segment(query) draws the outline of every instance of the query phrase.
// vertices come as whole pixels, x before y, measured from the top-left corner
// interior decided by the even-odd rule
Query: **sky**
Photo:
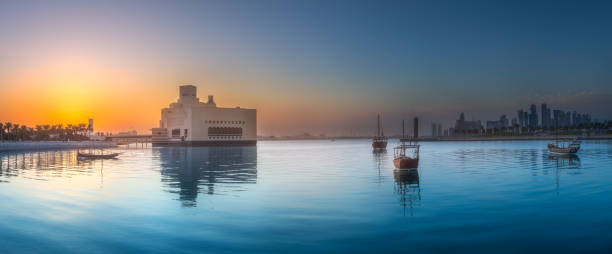
[[[530,104],[547,103],[551,108],[591,113],[594,118],[602,120],[612,119],[612,31],[611,1],[606,1],[240,1],[0,1],[0,121],[31,125],[86,122],[88,118],[94,118],[96,130],[109,132],[136,130],[144,134],[159,123],[161,109],[178,98],[178,85],[188,84],[197,85],[200,99],[212,94],[219,106],[254,108],[258,109],[258,131],[260,135],[293,135],[301,133],[336,135],[359,135],[374,134],[376,114],[382,114],[387,133],[399,132],[401,120],[419,116],[424,130],[433,122],[449,127],[462,111],[468,119],[493,120],[506,113],[511,120],[520,108],[527,109]]]

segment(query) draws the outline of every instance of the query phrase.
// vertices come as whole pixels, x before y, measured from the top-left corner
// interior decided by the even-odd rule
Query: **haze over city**
[[[440,122],[447,128],[464,111],[467,119],[496,120],[502,113],[514,118],[518,109],[525,109],[531,104],[547,103],[548,107],[590,113],[594,119],[612,120],[612,108],[608,105],[612,96],[612,43],[610,2],[514,2],[470,1],[470,5],[455,1],[410,2],[314,1],[159,1],[141,2],[107,1],[96,3],[72,1],[37,2],[20,1],[0,3],[0,122],[12,122],[29,125],[52,123],[79,123],[94,117],[98,131],[125,131],[133,129],[145,133],[158,124],[161,109],[177,99],[177,86],[185,84],[197,85],[199,98],[214,95],[219,106],[257,108],[259,135],[293,135],[303,133],[335,135],[370,135],[374,131],[376,114],[381,113],[388,133],[399,132],[399,120],[419,116],[426,132],[430,122]]]

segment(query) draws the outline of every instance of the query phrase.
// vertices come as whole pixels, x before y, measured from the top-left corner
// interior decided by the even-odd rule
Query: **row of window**
[[[239,136],[210,136],[207,138],[215,140],[222,139],[240,139],[243,137]]]
[[[241,127],[208,127],[208,136],[241,136],[243,132]]]
[[[207,124],[245,124],[245,121],[229,121],[211,120],[205,120],[204,122]]]

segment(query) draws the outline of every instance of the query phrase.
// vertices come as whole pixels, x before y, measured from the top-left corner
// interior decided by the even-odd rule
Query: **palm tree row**
[[[75,125],[69,124],[64,127],[64,124],[52,125],[37,125],[33,128],[23,125],[15,124],[8,122],[4,123],[0,123],[0,141],[24,141],[28,140],[39,141],[58,141],[81,140],[87,140],[88,129],[86,124],[79,124]]]

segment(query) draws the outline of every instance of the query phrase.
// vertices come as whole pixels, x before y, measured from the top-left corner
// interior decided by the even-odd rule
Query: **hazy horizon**
[[[409,121],[416,115],[421,119],[422,134],[428,135],[431,122],[440,123],[447,129],[463,111],[468,119],[495,120],[505,113],[509,119],[515,118],[517,109],[528,109],[529,105],[547,103],[550,108],[590,113],[594,119],[612,120],[612,108],[608,103],[612,98],[612,43],[610,2],[508,2],[472,1],[463,3],[451,1],[406,2],[326,1],[229,1],[135,2],[107,1],[98,3],[71,1],[43,2],[0,2],[0,79],[0,122],[12,122],[32,126],[36,124],[85,123],[91,116],[98,131],[111,132],[135,130],[143,134],[158,124],[161,109],[177,99],[179,85],[190,84],[198,86],[198,95],[203,100],[211,93],[219,106],[254,108],[258,110],[258,135],[294,135],[306,132],[316,135],[373,135],[377,113],[382,114],[386,133],[399,134],[402,119]]]

